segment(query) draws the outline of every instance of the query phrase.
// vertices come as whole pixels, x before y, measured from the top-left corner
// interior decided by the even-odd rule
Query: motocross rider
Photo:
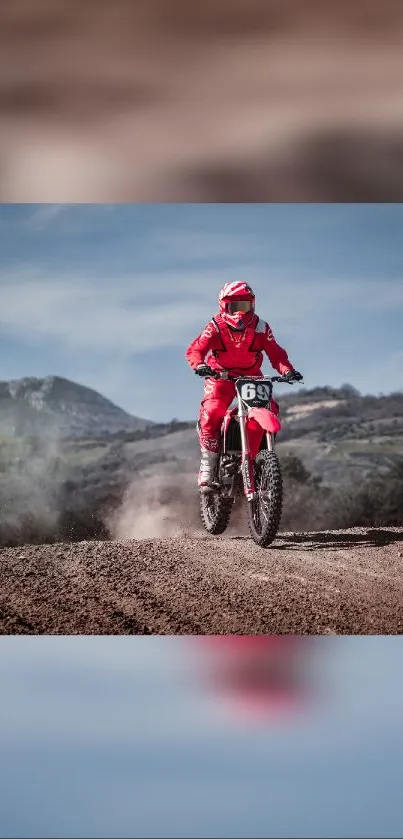
[[[197,375],[205,377],[209,370],[225,371],[234,376],[246,375],[257,376],[262,375],[263,353],[267,355],[272,366],[279,374],[287,377],[289,381],[301,381],[303,376],[293,368],[286,352],[275,340],[270,326],[255,314],[255,295],[251,287],[245,282],[227,282],[219,293],[219,311],[211,320],[200,335],[191,343],[186,352],[186,360]],[[219,454],[221,429],[224,416],[236,393],[234,381],[207,377],[204,386],[204,397],[201,404],[199,419],[199,432],[201,452],[201,462],[197,485],[201,491],[207,491],[212,488]]]

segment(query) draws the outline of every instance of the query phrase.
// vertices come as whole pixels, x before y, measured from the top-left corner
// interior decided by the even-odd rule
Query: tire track
[[[5,548],[0,551],[0,629],[3,634],[261,634],[401,634],[403,630],[403,528],[357,529],[311,533],[281,534],[269,550],[261,550],[250,539],[238,536],[213,538],[207,536],[48,545]]]

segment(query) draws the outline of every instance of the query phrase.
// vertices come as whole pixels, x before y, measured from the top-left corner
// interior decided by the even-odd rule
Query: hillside
[[[40,386],[37,380],[25,380],[16,387],[4,382],[1,401],[22,403],[32,415],[53,424],[61,432],[53,438],[35,431],[37,426],[29,421],[24,427],[31,433],[16,435],[15,425],[0,438],[0,541],[10,544],[23,538],[35,540],[98,535],[107,536],[110,512],[119,508],[128,488],[130,500],[126,504],[129,535],[152,535],[159,520],[164,534],[167,520],[188,521],[197,506],[195,487],[199,450],[194,421],[146,425],[146,421],[131,417],[94,392],[60,379],[45,379]],[[350,386],[337,389],[327,387],[289,391],[286,395],[276,394],[281,406],[283,425],[277,448],[285,472],[286,492],[283,522],[290,529],[298,529],[302,524],[312,527],[350,526],[349,511],[367,479],[375,486],[372,476],[374,472],[381,478],[392,467],[396,467],[393,480],[400,481],[400,466],[403,455],[403,392],[384,396],[362,396]],[[362,524],[358,504],[353,524]],[[365,501],[367,508],[378,507],[376,501]],[[328,495],[336,489],[340,492],[337,499]],[[383,498],[386,491],[378,487]],[[5,416],[0,407],[0,419]]]
[[[281,434],[281,449],[292,453],[301,458],[307,468],[331,484],[353,474],[362,478],[368,476],[373,469],[385,470],[403,455],[403,391],[384,396],[363,396],[349,384],[337,389],[326,387],[308,390],[302,389],[298,393],[284,396],[281,400],[284,425]]]
[[[147,427],[149,421],[132,416],[92,389],[57,376],[49,376],[42,379],[32,377],[0,382],[0,435],[12,437],[47,437],[51,436],[75,438],[94,437],[115,433],[122,430],[133,430]]]
[[[362,396],[349,385],[339,389],[319,388],[308,390],[303,389],[279,398],[283,424],[277,447],[280,456],[292,454],[300,458],[307,469],[326,483],[340,482],[347,476],[366,477],[375,467],[381,471],[387,468],[403,455],[403,392],[384,396]],[[74,481],[89,480],[102,472],[112,477],[115,470],[133,474],[171,463],[185,472],[194,471],[198,464],[198,442],[194,420],[190,422],[162,424],[132,433],[122,432],[113,440],[100,440],[90,448],[86,441],[69,444],[66,440],[65,457],[70,464],[74,463]]]

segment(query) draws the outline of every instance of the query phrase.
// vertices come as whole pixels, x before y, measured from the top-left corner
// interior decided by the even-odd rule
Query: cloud
[[[194,415],[200,392],[182,359],[187,345],[202,329],[217,308],[218,291],[228,279],[246,278],[257,291],[257,312],[271,324],[276,339],[288,350],[291,359],[306,375],[307,386],[348,382],[354,358],[354,384],[361,389],[379,351],[379,343],[383,341],[385,360],[393,354],[397,328],[390,326],[403,307],[403,281],[388,277],[388,266],[396,278],[401,260],[399,244],[394,225],[395,210],[365,208],[282,205],[275,209],[258,205],[230,207],[209,205],[135,206],[122,209],[119,205],[35,205],[21,211],[21,224],[17,212],[0,211],[2,237],[5,244],[0,272],[0,322],[2,329],[2,376],[9,378],[11,369],[42,376],[51,371],[90,385],[130,411],[155,419]],[[166,383],[164,360],[182,388],[179,398]],[[379,371],[371,389],[381,390],[379,383],[393,380]]]
[[[29,282],[3,284],[0,290],[0,316],[3,329],[27,342],[34,342],[51,340],[74,351],[90,350],[96,353],[106,354],[114,350],[123,354],[141,352],[158,347],[171,346],[181,342],[184,338],[186,326],[192,322],[197,329],[197,310],[190,301],[148,305],[145,290],[141,299],[137,290],[135,299],[128,288],[115,283],[109,288],[97,288],[95,283],[74,278],[49,282],[36,280]],[[135,284],[145,289],[150,279],[139,279]]]
[[[223,260],[233,264],[240,258],[243,260],[262,255],[262,249],[263,243],[255,236],[249,233],[223,233],[213,229],[179,228],[160,229],[152,232],[147,239],[147,244],[150,248],[162,251],[165,257],[170,260],[177,260],[184,262],[204,261],[208,263],[212,260]]]
[[[41,231],[48,228],[52,223],[55,220],[64,214],[69,211],[69,205],[61,204],[44,204],[40,205],[36,205],[35,208],[28,218],[28,226],[35,230]]]
[[[217,295],[222,279],[216,270],[149,273],[112,277],[101,277],[98,283],[94,277],[70,275],[54,277],[27,266],[17,272],[3,272],[0,288],[0,320],[3,330],[28,345],[49,344],[66,350],[73,355],[84,352],[95,357],[107,356],[112,367],[116,360],[139,358],[149,351],[180,347],[184,350],[188,343],[202,328],[217,308]],[[246,276],[256,289],[259,313],[270,322],[277,340],[291,340],[294,346],[308,338],[315,341],[339,337],[342,323],[344,330],[351,312],[357,312],[357,327],[364,316],[373,317],[378,311],[381,318],[403,308],[403,285],[394,280],[384,281],[368,280],[363,284],[351,278],[324,281],[318,277],[308,277],[302,272],[283,272],[268,282],[263,267],[243,265],[238,275]]]
[[[94,225],[98,225],[108,218],[116,209],[116,204],[92,205],[90,213],[86,204],[70,204],[66,203],[60,204],[44,203],[40,204],[26,205],[29,213],[22,219],[14,220],[12,227],[13,232],[19,237],[24,233],[40,235],[46,241],[50,243],[54,234],[75,235],[81,236],[91,230]]]
[[[55,340],[60,344],[72,348],[106,352],[113,350],[134,353],[154,348],[180,345],[194,329],[195,335],[217,308],[217,293],[223,280],[218,271],[140,273],[132,276],[102,277],[98,283],[94,277],[61,275],[55,278],[26,265],[23,271],[2,273],[0,291],[0,316],[3,328],[25,340]],[[366,281],[365,286],[353,279],[323,280],[319,277],[306,277],[303,272],[283,272],[269,281],[262,267],[242,265],[236,275],[246,276],[256,288],[259,313],[272,322],[273,330],[287,331],[291,327],[303,336],[308,326],[320,329],[322,322],[334,324],[335,310],[348,312],[356,308],[358,312],[394,311],[403,307],[403,285],[395,281]]]

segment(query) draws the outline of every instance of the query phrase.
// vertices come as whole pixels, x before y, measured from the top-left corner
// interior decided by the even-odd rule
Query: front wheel
[[[233,506],[233,499],[224,496],[219,492],[200,493],[200,505],[202,522],[206,530],[211,534],[216,535],[220,535],[227,529],[229,522]]]
[[[248,509],[249,529],[253,540],[261,547],[268,547],[274,540],[278,532],[282,513],[283,491],[281,467],[275,452],[264,450],[257,455],[255,463],[255,475],[256,497],[249,502]]]

